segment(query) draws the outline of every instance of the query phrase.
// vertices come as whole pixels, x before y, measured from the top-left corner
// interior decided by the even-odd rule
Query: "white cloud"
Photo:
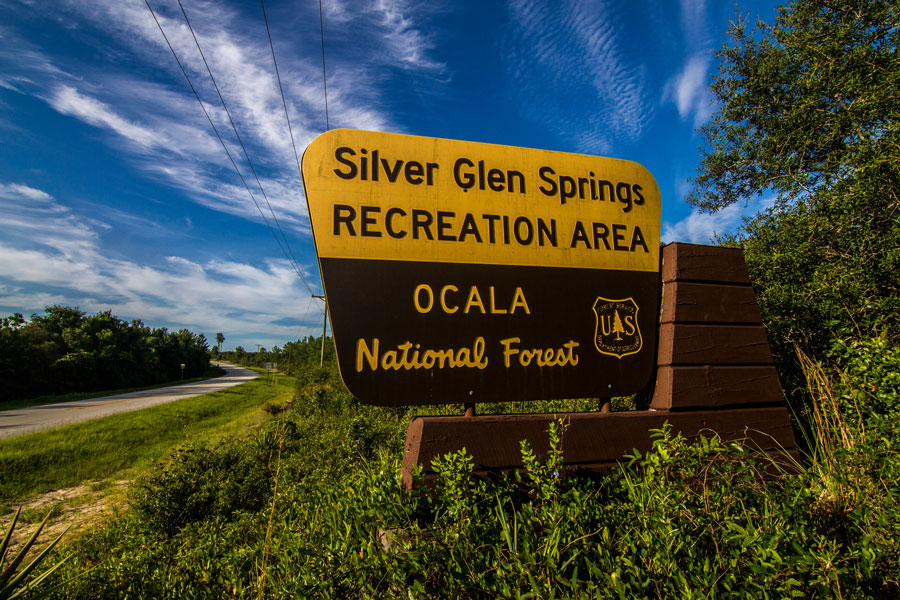
[[[703,213],[695,209],[689,216],[673,224],[665,223],[662,234],[662,240],[667,243],[677,241],[704,244],[712,242],[715,238],[734,230],[740,224],[742,215],[738,206],[732,205],[715,213]]]
[[[713,213],[704,213],[694,208],[690,215],[681,220],[674,223],[664,223],[661,239],[666,243],[673,242],[686,242],[704,244],[714,242],[716,237],[734,233],[742,224],[745,219],[774,206],[774,198],[763,198],[745,205],[733,204]]]
[[[0,199],[7,200],[17,200],[22,199],[34,201],[45,202],[52,200],[52,196],[43,191],[21,184],[0,184]]]
[[[56,304],[65,304],[67,299],[64,295],[41,292],[33,292],[29,293],[24,291],[22,287],[5,285],[0,284],[0,312],[7,314],[14,312],[20,312],[27,315],[36,312],[40,312],[44,307]]]
[[[47,102],[60,113],[76,117],[92,125],[107,128],[119,135],[147,149],[157,148],[163,146],[164,142],[157,134],[120,116],[108,106],[93,98],[83,95],[73,88],[67,85],[63,85],[56,88]]]
[[[328,42],[342,30],[354,30],[354,42],[359,43],[371,52],[373,59],[383,55],[385,66],[395,66],[440,74],[446,69],[446,65],[431,58],[430,53],[436,46],[434,31],[422,21],[445,9],[437,3],[418,3],[413,5],[407,0],[330,0],[323,3],[326,46],[332,47]],[[318,11],[314,16],[318,26]]]
[[[25,241],[56,247],[65,252],[77,253],[94,244],[97,237],[95,229],[80,221],[67,209],[56,202],[50,194],[23,184],[12,183],[0,184],[0,228],[6,240],[20,242]],[[7,267],[14,268],[14,264]]]
[[[370,9],[375,14],[379,16],[386,40],[394,55],[402,64],[411,68],[438,71],[442,71],[446,68],[443,63],[436,62],[428,57],[428,52],[434,48],[434,44],[430,36],[423,32],[409,15],[410,9],[407,3],[401,0],[376,0]]]
[[[711,116],[715,109],[715,102],[708,86],[708,72],[710,64],[710,54],[706,52],[700,52],[693,55],[688,59],[680,73],[671,79],[664,88],[663,99],[675,102],[680,116],[683,120],[691,120],[695,128],[706,122]]]
[[[680,5],[682,28],[682,32],[686,42],[691,46],[697,47],[705,44],[706,32],[706,0],[681,0]]]
[[[271,339],[289,340],[318,331],[317,317],[303,327],[274,325],[274,321],[290,316],[300,318],[299,309],[309,301],[309,295],[286,260],[270,259],[260,266],[220,259],[201,263],[181,256],[169,256],[158,266],[142,265],[132,261],[109,257],[100,247],[99,223],[85,222],[46,192],[21,184],[0,184],[0,231],[4,240],[0,245],[0,306],[15,310],[60,302],[75,304],[88,311],[111,310],[123,319],[140,318],[155,326],[185,327],[199,333],[229,329],[232,339],[248,338],[263,332]],[[31,242],[29,248],[18,247],[5,240],[27,239]],[[312,280],[308,266],[305,275]]]

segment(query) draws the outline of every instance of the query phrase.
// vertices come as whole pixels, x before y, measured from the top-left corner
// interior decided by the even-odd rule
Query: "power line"
[[[287,260],[293,266],[311,294],[311,290],[302,275],[295,261],[292,264],[291,259],[275,233],[240,171],[238,168],[234,159],[223,140],[191,81],[183,65],[165,33],[148,0],[144,0],[147,6],[167,44],[181,71],[211,126],[216,136],[226,153],[234,169],[258,210],[267,227]]]
[[[299,176],[302,181],[302,171],[293,135],[282,84],[278,67],[272,38],[264,5],[264,0],[260,0],[260,2],[276,75],[285,115]],[[325,103],[326,129],[329,130],[327,100],[327,85],[325,65],[324,32],[321,0],[319,0],[320,26],[323,74],[323,84]],[[311,297],[324,300],[323,317],[323,326],[322,345],[320,359],[320,366],[324,363],[325,329],[327,322],[328,306],[324,296],[312,294]],[[307,317],[309,309],[309,303],[307,309]]]
[[[209,65],[203,53],[196,35],[192,27],[185,10],[180,0],[177,1],[187,24],[209,75],[225,112],[250,168],[255,178],[266,203],[284,242],[287,251],[290,255],[289,261],[293,266],[310,294],[312,294],[312,290],[301,271],[279,222],[273,210],[260,180],[234,122],[216,82]]]
[[[303,321],[305,323],[309,317],[309,313],[313,297],[314,296],[310,295],[307,306]]]
[[[177,1],[193,38],[225,112],[249,166],[255,178],[283,241],[289,255],[288,261],[291,263],[310,295],[312,291],[295,258],[281,226],[273,210],[260,180],[234,122],[216,82],[194,31],[181,1]]]
[[[272,57],[280,94],[281,96],[285,116],[288,127],[299,178],[302,182],[302,171],[299,159],[299,154],[297,150],[294,137],[292,131],[292,127],[287,106],[279,71],[272,38],[264,4],[264,0],[260,0],[261,7]],[[315,294],[310,297],[317,297]]]
[[[325,109],[326,131],[330,129],[328,114],[327,89],[327,82],[325,62],[324,30],[322,10],[322,0],[319,0],[320,32],[322,62],[323,84],[324,99]],[[328,311],[327,299],[324,299],[323,316],[323,329],[321,353],[320,366],[324,364],[325,335],[325,328],[327,323]]]
[[[323,74],[323,82],[325,106],[326,127],[326,131],[330,129],[328,115],[327,90],[327,84],[325,64],[324,30],[322,11],[322,0],[319,0],[320,31],[321,39],[322,68]]]
[[[283,106],[296,163],[299,175],[302,182],[302,172],[299,160],[299,155],[296,147],[288,112],[282,84],[275,54],[274,47],[265,10],[264,1],[260,0],[261,7],[273,61],[275,71]]]

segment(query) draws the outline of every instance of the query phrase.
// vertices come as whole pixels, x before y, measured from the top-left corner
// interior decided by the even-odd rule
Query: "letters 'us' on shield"
[[[619,159],[405,135],[341,129],[320,134],[306,149],[302,162],[304,185],[342,379],[357,399],[380,405],[451,403],[626,395],[637,392],[649,382],[655,357],[660,230],[660,194],[652,175],[639,164]]]

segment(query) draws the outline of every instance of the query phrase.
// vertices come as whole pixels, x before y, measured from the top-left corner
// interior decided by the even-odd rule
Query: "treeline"
[[[335,369],[335,353],[333,341],[326,336],[323,361],[322,338],[309,336],[296,341],[285,343],[283,347],[274,346],[271,350],[261,346],[257,351],[249,352],[239,345],[232,351],[217,352],[215,346],[213,350],[213,356],[218,359],[240,365],[264,368],[267,363],[277,364],[277,370],[281,372],[296,376],[305,372],[310,367],[316,367],[322,364]]]
[[[105,311],[91,316],[76,308],[55,305],[46,308],[44,315],[33,314],[28,322],[19,312],[0,320],[0,378],[4,382],[0,391],[0,401],[74,392],[87,392],[137,387],[177,380],[183,376],[180,364],[184,364],[183,378],[201,376],[209,367],[209,348],[205,337],[184,329],[173,333],[164,328],[150,328],[138,320],[126,322]]]

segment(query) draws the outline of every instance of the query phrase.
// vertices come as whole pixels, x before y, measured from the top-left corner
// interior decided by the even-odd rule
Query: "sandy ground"
[[[38,527],[44,516],[49,512],[53,513],[47,524],[37,540],[35,548],[39,550],[54,539],[68,527],[68,531],[63,538],[61,544],[65,544],[100,525],[119,510],[124,509],[126,505],[126,491],[130,481],[124,480],[103,484],[91,482],[74,487],[52,491],[33,498],[22,505],[22,510],[10,546],[10,556],[14,556]],[[4,536],[15,513],[11,512],[0,517],[0,531]],[[29,555],[35,555],[34,549]]]

